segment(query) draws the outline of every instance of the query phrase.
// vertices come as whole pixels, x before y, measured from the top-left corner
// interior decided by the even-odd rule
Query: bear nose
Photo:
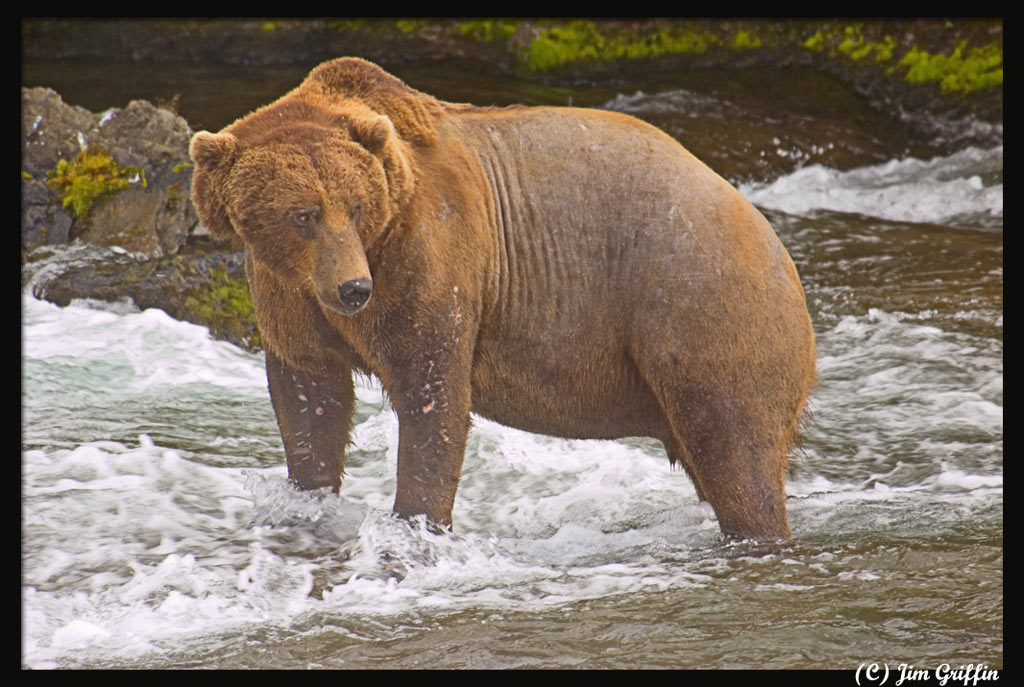
[[[357,310],[363,306],[370,297],[372,290],[372,280],[369,278],[357,278],[346,282],[338,286],[338,291],[339,297],[342,303],[353,311]]]

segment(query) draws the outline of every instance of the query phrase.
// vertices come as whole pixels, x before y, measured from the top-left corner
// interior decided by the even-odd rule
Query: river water
[[[478,418],[471,433],[452,537],[437,537],[392,519],[398,423],[374,380],[360,379],[354,441],[341,494],[320,499],[290,489],[260,357],[213,339],[205,329],[123,303],[74,302],[65,309],[33,298],[32,288],[54,265],[34,262],[22,300],[22,665],[34,668],[854,668],[866,661],[929,667],[1003,663],[1003,338],[1002,293],[1003,159],[1001,131],[975,122],[937,122],[927,135],[916,133],[903,118],[876,113],[826,76],[800,71],[660,74],[557,89],[490,77],[470,64],[411,68],[401,75],[417,87],[449,100],[586,105],[626,111],[664,128],[742,190],[770,219],[802,274],[818,341],[820,379],[787,489],[794,540],[783,544],[723,543],[713,514],[653,440],[567,441],[526,434]],[[196,128],[215,129],[297,83],[305,70],[164,69],[164,82],[138,67],[94,63],[25,65],[24,85],[48,85],[92,111],[183,91],[182,112]],[[103,259],[104,249],[73,246],[51,261]]]

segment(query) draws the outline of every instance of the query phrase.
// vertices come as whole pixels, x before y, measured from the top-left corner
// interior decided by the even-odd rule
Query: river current
[[[722,542],[714,514],[654,440],[570,441],[527,434],[476,417],[454,513],[456,533],[441,538],[392,518],[398,424],[375,379],[358,379],[354,441],[341,494],[317,498],[289,487],[261,357],[212,338],[206,329],[124,303],[75,302],[64,308],[35,299],[31,287],[55,262],[102,258],[104,249],[75,245],[25,269],[31,273],[22,296],[22,665],[33,668],[855,668],[863,662],[908,663],[918,668],[1003,663],[1003,153],[1000,135],[980,145],[960,127],[930,139],[908,134],[904,121],[869,110],[821,75],[790,73],[770,87],[765,76],[660,75],[641,81],[557,89],[410,71],[412,85],[450,100],[586,105],[626,111],[663,127],[736,185],[770,220],[801,272],[818,341],[819,379],[787,489],[794,540],[776,545]],[[127,104],[108,94],[105,105],[75,99],[72,83],[55,83],[43,67],[24,76],[94,110]],[[229,85],[193,76],[209,101]],[[218,128],[228,122],[211,110],[193,128]],[[88,63],[76,84],[100,77]]]

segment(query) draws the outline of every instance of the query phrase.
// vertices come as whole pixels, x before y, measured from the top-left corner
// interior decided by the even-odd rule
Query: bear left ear
[[[366,120],[355,119],[350,122],[350,134],[353,140],[361,145],[370,152],[376,155],[382,151],[391,136],[395,134],[395,129],[389,117],[385,114],[381,114]]]

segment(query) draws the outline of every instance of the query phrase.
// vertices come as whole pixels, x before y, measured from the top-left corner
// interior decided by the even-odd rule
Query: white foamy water
[[[780,557],[721,543],[713,510],[699,501],[684,472],[671,470],[659,443],[643,439],[609,442],[557,440],[475,418],[454,513],[455,534],[441,538],[392,518],[399,424],[375,380],[358,379],[353,439],[341,495],[299,493],[287,483],[282,449],[267,392],[263,358],[211,338],[206,329],[126,304],[79,302],[63,309],[28,295],[23,294],[22,568],[23,664],[32,668],[160,665],[161,657],[208,653],[281,635],[314,642],[325,631],[359,642],[392,641],[413,626],[463,612],[561,614],[601,600],[667,598],[714,598],[739,583],[743,594],[803,594],[809,608],[819,608],[840,593],[829,585],[865,583],[880,594],[906,595],[907,571],[849,552],[854,542],[869,541],[880,547],[941,548],[951,539],[990,541],[1002,525],[1002,341],[952,326],[924,302],[917,313],[876,306],[854,313],[826,297],[830,315],[818,319],[819,377],[802,450],[793,459],[788,508],[796,539]],[[919,222],[1002,215],[1002,184],[983,185],[993,163],[971,149],[938,161],[907,160],[846,172],[809,166],[770,184],[742,189],[756,204],[799,215],[823,209]],[[861,229],[830,234],[830,251],[858,245]],[[936,562],[925,558],[920,595],[933,595]],[[970,301],[969,306],[991,314],[993,303]],[[902,260],[898,245],[880,260]],[[749,598],[726,616],[747,612]],[[983,619],[1002,616],[983,607]]]
[[[265,373],[252,365],[252,359],[228,344],[211,341],[206,328],[174,320],[161,310],[151,309],[141,312],[122,304],[76,303],[63,310],[54,305],[38,302],[24,309],[23,328],[23,354],[25,358],[38,360],[61,359],[127,364],[133,372],[125,378],[136,391],[162,385],[172,386],[203,382],[224,386],[266,387]],[[70,335],[67,329],[69,317],[76,320],[76,331]]]
[[[29,666],[133,664],[206,638],[210,643],[258,628],[286,629],[312,614],[389,623],[391,618],[474,609],[549,609],[586,600],[713,586],[721,555],[717,523],[682,472],[672,471],[656,441],[566,441],[526,434],[479,418],[473,428],[451,537],[437,537],[392,519],[398,422],[374,382],[359,381],[355,441],[341,495],[321,497],[296,492],[288,485],[280,446],[262,446],[247,464],[227,463],[215,449],[184,452],[139,435],[132,440],[89,440],[61,448],[38,437],[74,434],[77,394],[128,394],[135,402],[122,424],[184,408],[170,418],[193,446],[226,441],[255,417],[267,434],[275,434],[260,357],[211,339],[203,328],[171,320],[158,311],[100,310],[75,305],[64,309],[24,296],[25,422],[34,443],[23,452],[23,563],[24,663]],[[885,525],[942,532],[958,525],[962,511],[1001,501],[1001,373],[998,352],[897,315],[876,312],[843,320],[820,337],[822,386],[813,405],[830,438],[810,441],[802,469],[789,486],[791,519],[799,536],[827,536]],[[207,415],[212,397],[221,405],[218,427],[188,420]],[[952,366],[953,378],[935,378],[929,364]],[[889,452],[902,445],[909,458],[892,463]],[[850,453],[835,455],[830,448],[848,440]]]
[[[943,224],[989,225],[997,222],[1000,227],[1003,211],[1002,146],[992,150],[967,148],[949,156],[923,160],[909,158],[846,171],[839,171],[816,164],[804,167],[768,183],[753,183],[740,185],[741,192],[756,205],[798,215],[804,215],[817,210],[825,210],[854,213],[891,220]],[[985,177],[998,173],[999,182],[985,182]]]

